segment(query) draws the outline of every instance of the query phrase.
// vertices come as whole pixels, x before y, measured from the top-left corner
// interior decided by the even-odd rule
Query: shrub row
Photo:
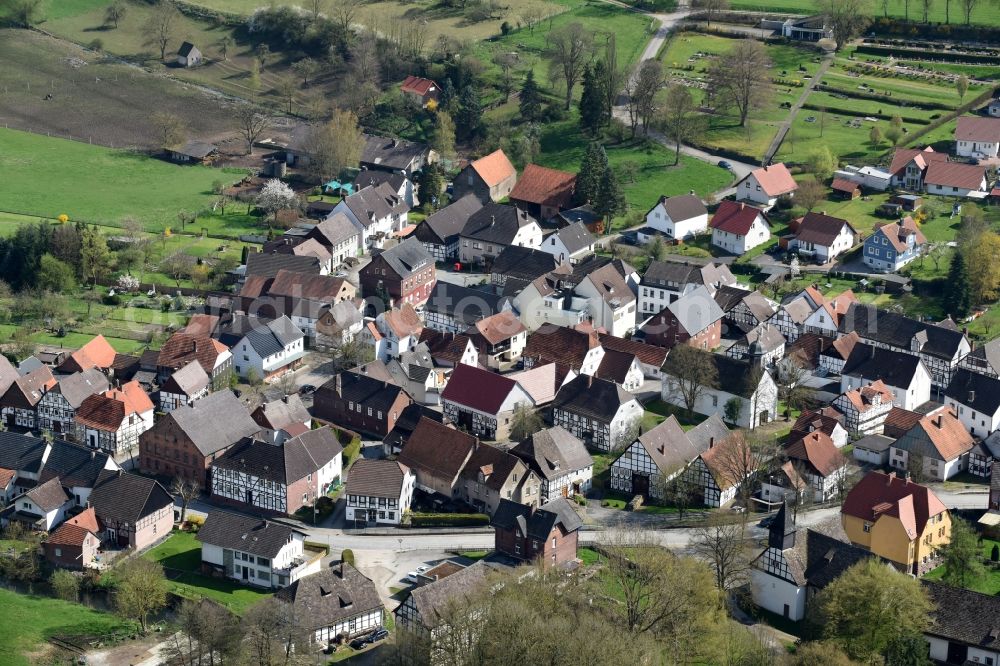
[[[488,515],[482,514],[418,513],[410,513],[410,523],[412,527],[447,527],[470,526],[484,526],[489,524],[490,519]]]
[[[927,110],[942,110],[949,111],[954,107],[944,103],[928,101],[916,101],[892,96],[880,93],[871,93],[841,88],[827,84],[819,83],[815,89],[825,92],[844,95],[850,98],[861,99],[896,105],[903,103],[911,107]]]
[[[809,110],[818,111],[825,111],[828,113],[854,117],[876,117],[885,120],[891,120],[895,114],[877,113],[872,113],[854,110],[824,106],[806,102],[802,107]],[[927,125],[931,123],[929,119],[901,116],[903,121],[909,123],[923,125]]]
[[[918,58],[922,60],[971,64],[991,64],[1000,65],[1000,56],[996,56],[981,54],[973,54],[958,52],[906,48],[893,46],[883,46],[868,44],[863,44],[856,47],[855,53],[861,54],[908,59]]]

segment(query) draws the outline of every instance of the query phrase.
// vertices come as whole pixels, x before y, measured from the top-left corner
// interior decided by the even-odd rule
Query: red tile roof
[[[961,141],[986,142],[1000,142],[1000,118],[990,117],[961,116],[957,120],[955,134],[955,139]]]
[[[868,474],[849,492],[842,505],[842,514],[873,522],[883,513],[896,517],[902,522],[911,540],[922,534],[929,518],[948,511],[940,500],[929,488],[898,477],[893,473],[887,474],[874,470]]]
[[[88,396],[77,411],[74,419],[83,425],[109,431],[117,431],[127,417],[133,414],[142,414],[150,411],[154,408],[151,400],[136,380],[123,385],[120,389],[112,389],[100,394]]]
[[[503,151],[498,149],[492,153],[471,163],[471,166],[479,175],[488,186],[492,187],[515,175],[516,177],[516,170]]]
[[[402,91],[419,95],[424,96],[431,92],[439,90],[437,84],[432,80],[411,75],[404,80],[401,86]]]
[[[521,201],[534,204],[563,207],[568,206],[573,195],[576,181],[576,174],[548,168],[533,164],[528,164],[524,169],[519,179],[509,196],[511,201]]]
[[[76,516],[67,520],[49,536],[46,543],[50,545],[67,546],[82,546],[88,534],[95,535],[101,530],[95,512],[94,508],[90,507]]]
[[[962,455],[971,449],[974,443],[973,438],[950,408],[940,408],[934,412],[922,417],[914,427],[922,431],[944,461],[950,461]]]
[[[922,414],[898,407],[893,407],[887,414],[884,424],[884,435],[889,437],[896,438],[901,437],[905,432],[909,430],[922,418]]]
[[[986,171],[986,167],[982,166],[955,162],[935,162],[929,165],[923,182],[930,184],[973,190],[979,190],[983,185]]]
[[[760,216],[767,222],[766,216],[762,210],[753,206],[744,203],[727,200],[723,200],[720,204],[710,223],[710,227],[741,236],[748,234],[755,220]]]
[[[750,175],[754,176],[760,185],[762,190],[770,197],[775,197],[792,192],[798,188],[797,184],[785,165],[781,163],[763,167],[753,170]]]
[[[853,181],[842,178],[834,178],[831,184],[831,188],[836,191],[847,193],[853,193],[859,189],[860,185]]]
[[[442,395],[442,400],[452,402],[488,414],[497,414],[510,393],[518,383],[514,379],[464,364],[459,364],[454,370]]]
[[[203,334],[192,334],[178,331],[167,340],[160,350],[157,362],[159,366],[178,369],[186,365],[193,360],[197,360],[210,376],[219,356],[229,350],[227,346]]]
[[[903,170],[911,161],[916,160],[917,165],[922,169],[925,169],[929,163],[940,161],[947,161],[948,157],[947,153],[937,153],[929,146],[924,149],[911,149],[897,148],[894,153],[889,172],[895,176],[900,175]]]
[[[102,335],[98,335],[82,347],[73,353],[60,365],[59,370],[66,373],[81,372],[95,367],[103,369],[111,367],[116,356],[116,352]]]
[[[513,312],[505,310],[477,322],[467,333],[478,333],[491,345],[496,345],[517,335],[527,330]]]
[[[847,460],[840,452],[829,435],[819,430],[810,433],[790,443],[785,449],[785,455],[792,460],[797,460],[807,463],[822,477],[828,477],[848,464]]]

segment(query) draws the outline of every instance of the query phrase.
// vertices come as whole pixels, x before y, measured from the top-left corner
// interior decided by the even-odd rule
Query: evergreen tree
[[[456,98],[456,92],[454,86],[450,77],[444,79],[441,89],[438,101],[439,109],[450,111],[453,104]]]
[[[425,209],[432,211],[437,209],[441,201],[441,193],[444,182],[441,170],[437,163],[433,163],[425,165],[421,172],[419,183],[420,200]]]
[[[576,184],[576,195],[579,203],[592,203],[596,201],[599,193],[601,179],[608,166],[607,157],[603,147],[599,142],[591,142],[582,161]]]
[[[589,65],[584,70],[582,82],[582,94],[579,102],[580,120],[581,129],[592,136],[598,133],[602,124],[603,108],[603,99],[598,80]]]
[[[609,101],[613,99],[613,95],[608,95],[608,82],[609,78],[607,65],[604,60],[598,60],[595,65],[593,71],[593,76],[596,90],[598,95],[599,123],[599,127],[605,127],[610,123],[612,111]]]
[[[944,304],[946,313],[956,319],[967,316],[971,308],[971,303],[968,270],[962,253],[956,251],[951,261],[944,297]]]
[[[536,120],[541,116],[542,107],[541,94],[534,77],[533,70],[529,69],[520,92],[520,114],[525,121],[531,122]]]
[[[594,209],[605,221],[605,230],[610,229],[611,218],[625,213],[627,209],[626,199],[622,188],[611,168],[606,166],[600,180],[596,200],[593,204]]]
[[[478,91],[475,87],[470,86],[465,88],[459,98],[457,112],[454,117],[456,128],[456,135],[462,140],[467,141],[472,140],[479,136],[482,128],[482,116],[483,112]]]

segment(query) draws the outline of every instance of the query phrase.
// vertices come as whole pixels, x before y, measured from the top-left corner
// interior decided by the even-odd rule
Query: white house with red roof
[[[121,386],[86,398],[76,412],[74,419],[74,434],[76,440],[92,448],[103,450],[112,455],[127,453],[138,448],[140,435],[154,426],[154,405],[145,391],[137,381],[131,381]]]
[[[891,175],[891,185],[911,191],[922,191],[924,187],[924,177],[930,164],[936,162],[945,162],[949,159],[947,153],[937,153],[929,146],[923,149],[915,149],[897,148],[894,152],[889,171]]]
[[[747,175],[737,186],[736,201],[745,201],[769,208],[777,203],[778,198],[782,196],[792,196],[798,186],[788,169],[783,163],[779,163],[759,168]]]
[[[440,88],[434,81],[429,79],[411,75],[406,77],[401,86],[401,92],[414,98],[419,102],[422,107],[426,107],[432,101],[437,102],[440,94]]]
[[[768,241],[771,237],[769,221],[764,211],[746,203],[723,200],[709,224],[712,230],[712,244],[733,254],[740,255]]]
[[[971,116],[962,116],[957,119],[955,134],[956,147],[955,151],[958,156],[980,159],[989,159],[997,157],[1000,150],[1000,118]]]
[[[455,369],[441,397],[445,416],[462,428],[485,439],[508,440],[514,411],[520,404],[533,409],[534,403],[530,394],[514,379],[472,366],[459,364]]]
[[[988,193],[987,167],[983,165],[939,161],[930,164],[924,177],[925,188],[927,193],[945,196],[966,197],[976,199],[984,199]]]

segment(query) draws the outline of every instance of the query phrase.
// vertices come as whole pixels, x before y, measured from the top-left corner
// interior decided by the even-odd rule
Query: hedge
[[[433,527],[484,526],[489,524],[490,520],[489,516],[485,514],[415,513],[410,513],[410,524],[414,527]]]
[[[813,111],[822,112],[839,115],[862,118],[873,117],[885,120],[890,120],[898,114],[875,113],[871,113],[855,110],[816,104],[807,102],[802,105],[802,108]],[[899,116],[902,120],[911,124],[928,125],[933,121],[929,119],[904,116]]]
[[[927,101],[917,101],[895,97],[881,93],[872,93],[846,89],[831,85],[820,83],[815,88],[819,91],[843,95],[847,97],[895,105],[905,104],[906,107],[928,110],[934,110],[951,111],[955,106],[942,103]]]

